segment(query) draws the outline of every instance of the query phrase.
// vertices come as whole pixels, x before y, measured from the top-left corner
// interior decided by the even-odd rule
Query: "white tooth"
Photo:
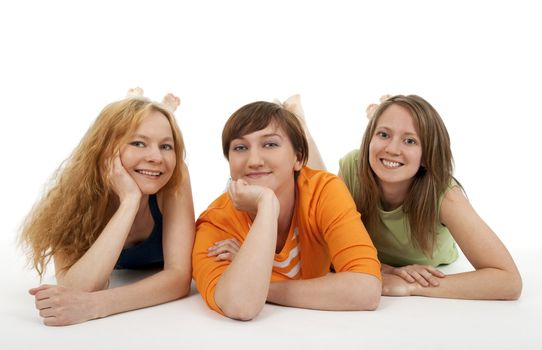
[[[160,175],[160,173],[158,172],[154,172],[141,170],[140,173],[145,175],[156,176]]]
[[[399,167],[400,165],[400,163],[386,160],[384,160],[382,161],[385,166],[390,167]]]

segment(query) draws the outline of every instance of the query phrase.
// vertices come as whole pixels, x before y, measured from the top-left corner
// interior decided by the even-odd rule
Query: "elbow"
[[[359,301],[359,306],[358,310],[363,311],[375,311],[378,307],[380,302],[381,296],[381,286],[379,282],[379,285],[375,288],[370,288],[363,297],[363,298],[364,299]]]
[[[520,298],[522,291],[522,280],[520,275],[519,272],[517,272],[513,274],[513,275],[510,279],[508,286],[505,290],[503,297],[504,300],[517,300]]]
[[[377,309],[379,305],[381,297],[382,291],[382,284],[380,280],[374,276],[364,275],[362,279],[357,284],[356,282],[356,287],[351,290],[353,291],[352,298],[352,310],[361,311],[373,311]]]
[[[174,275],[177,276],[173,280],[173,288],[176,292],[176,299],[180,299],[186,297],[190,294],[191,289],[192,277],[191,273],[187,273],[186,271],[182,270],[173,270]]]
[[[243,321],[249,321],[256,317],[260,312],[263,307],[263,305],[254,304],[250,305],[246,303],[238,302],[230,302],[221,306],[221,309],[224,315],[232,319]]]
[[[374,311],[378,308],[380,301],[381,294],[380,290],[375,293],[370,295],[365,301],[363,309],[360,311]]]

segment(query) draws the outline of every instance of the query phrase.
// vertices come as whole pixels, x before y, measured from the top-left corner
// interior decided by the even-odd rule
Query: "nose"
[[[399,155],[401,152],[401,140],[397,138],[390,139],[386,146],[385,151],[390,154],[397,155]]]
[[[263,159],[261,156],[260,151],[256,148],[258,147],[254,147],[250,149],[249,154],[248,162],[248,166],[252,168],[257,168],[262,166],[264,162],[263,163]]]
[[[146,156],[146,160],[149,162],[157,163],[161,163],[163,159],[163,156],[159,147],[149,147]]]

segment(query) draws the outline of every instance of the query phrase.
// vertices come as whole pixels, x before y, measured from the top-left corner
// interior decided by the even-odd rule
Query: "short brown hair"
[[[229,160],[229,149],[232,140],[265,128],[272,123],[282,128],[287,135],[300,161],[305,165],[308,159],[309,152],[307,139],[302,126],[297,117],[291,112],[276,103],[262,101],[258,101],[245,105],[234,112],[225,124],[222,135],[222,144],[224,157]]]

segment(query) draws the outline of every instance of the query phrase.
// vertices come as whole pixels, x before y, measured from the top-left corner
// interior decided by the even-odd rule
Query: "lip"
[[[272,171],[267,171],[269,172],[254,172],[248,173],[244,176],[251,179],[258,179],[266,176],[272,173],[270,172]]]

